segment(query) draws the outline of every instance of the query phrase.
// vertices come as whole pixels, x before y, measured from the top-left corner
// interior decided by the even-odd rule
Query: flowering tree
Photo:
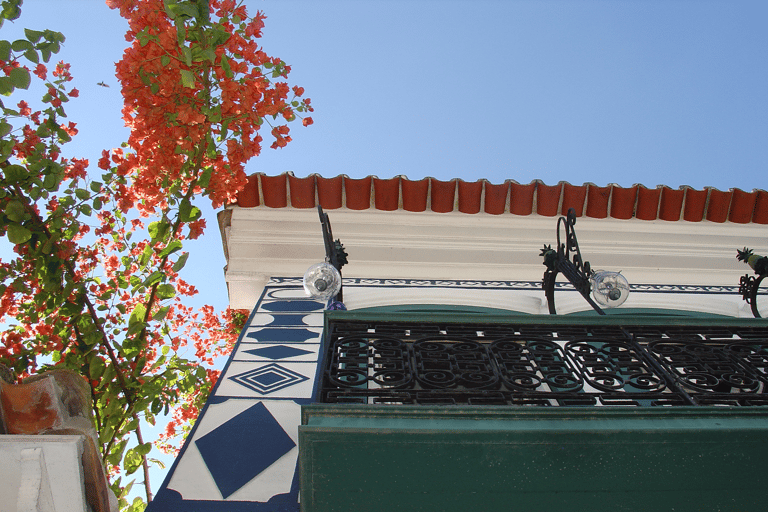
[[[261,12],[250,18],[243,5],[232,0],[107,0],[108,5],[129,21],[128,47],[116,68],[124,99],[123,117],[131,135],[121,148],[103,151],[96,170],[89,171],[89,160],[62,156],[62,147],[78,132],[74,123],[66,121],[65,103],[78,95],[66,63],[52,64],[51,55],[58,53],[64,37],[58,32],[25,30],[25,39],[0,42],[0,94],[8,97],[29,89],[33,80],[42,80],[45,92],[37,109],[25,99],[0,102],[0,230],[14,246],[15,259],[0,263],[0,318],[6,325],[1,335],[0,360],[22,377],[54,366],[75,369],[86,377],[91,387],[94,414],[102,455],[123,509],[141,510],[143,499],[129,505],[121,478],[143,468],[147,499],[151,500],[148,471],[153,443],[142,438],[141,425],[162,412],[172,418],[157,445],[171,451],[209,394],[220,372],[209,368],[215,357],[230,350],[245,314],[229,310],[217,315],[209,305],[195,311],[183,302],[197,290],[179,276],[189,254],[183,251],[183,241],[199,237],[206,225],[195,202],[206,196],[215,208],[232,201],[246,182],[244,163],[260,153],[264,127],[270,131],[273,149],[284,147],[291,139],[287,124],[302,117],[304,126],[312,124],[310,100],[302,98],[303,89],[284,82],[291,68],[282,61],[267,55],[257,44],[265,17]],[[2,0],[0,22],[19,18],[21,0]]]

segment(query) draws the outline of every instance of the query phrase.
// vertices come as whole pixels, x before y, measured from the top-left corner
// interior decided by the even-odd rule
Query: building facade
[[[227,208],[219,217],[228,265],[224,272],[232,306],[253,311],[211,397],[149,510],[464,510],[468,508],[526,510],[607,505],[617,509],[752,510],[763,500],[759,484],[766,452],[768,360],[768,325],[741,296],[740,278],[752,270],[734,258],[742,246],[766,251],[765,226],[768,221],[768,197],[765,192],[558,185],[393,179],[389,180],[255,175],[237,205]],[[542,287],[542,246],[557,246],[559,216],[574,208],[581,254],[593,267],[621,271],[632,289],[625,303],[602,318],[562,276],[555,285],[557,315],[553,315]],[[301,282],[305,270],[325,257],[317,204],[329,214],[334,234],[349,252],[349,264],[343,267],[343,310],[327,311],[328,302],[306,296]]]

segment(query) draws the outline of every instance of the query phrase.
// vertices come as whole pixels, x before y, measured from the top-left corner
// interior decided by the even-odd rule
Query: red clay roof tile
[[[683,189],[674,190],[665,186],[661,190],[661,203],[659,209],[659,218],[666,221],[676,221],[680,220],[681,213],[685,192]]]
[[[415,212],[421,212],[426,210],[427,200],[427,194],[429,187],[429,179],[427,178],[417,181],[412,181],[404,178],[401,181],[402,189],[403,208],[408,211]]]
[[[483,181],[479,180],[475,182],[466,182],[462,180],[458,180],[458,208],[461,213],[474,214],[479,213],[481,206],[481,200],[483,184]]]
[[[562,188],[561,184],[550,186],[544,184],[543,182],[537,181],[537,199],[537,206],[536,210],[539,215],[550,216],[555,216],[558,214],[558,210]]]
[[[320,176],[316,176],[319,203],[323,209],[336,209],[342,207],[342,176],[338,176],[333,178],[325,178]]]
[[[636,185],[629,188],[624,188],[614,185],[612,186],[611,207],[611,217],[618,219],[629,219],[634,216],[635,204],[638,186]]]
[[[297,208],[315,208],[315,180],[313,176],[311,176],[304,178],[297,178],[289,174],[289,182],[291,201],[291,206]]]
[[[712,188],[710,190],[706,216],[707,220],[720,223],[725,222],[728,218],[732,193],[728,191],[725,192]]]
[[[675,190],[665,186],[649,189],[643,186],[621,187],[615,184],[602,187],[590,183],[579,186],[564,182],[554,185],[547,185],[537,180],[527,184],[520,184],[512,180],[497,185],[484,180],[467,182],[457,179],[446,181],[430,178],[413,181],[403,176],[386,179],[371,177],[354,179],[343,176],[326,178],[315,174],[301,179],[287,173],[271,177],[260,173],[248,177],[248,186],[239,194],[237,204],[242,207],[257,207],[263,205],[273,208],[293,207],[298,208],[313,208],[317,202],[325,209],[348,208],[357,210],[374,209],[385,211],[400,209],[413,212],[424,212],[429,208],[436,213],[457,211],[468,214],[477,214],[482,210],[490,214],[540,215],[553,216],[567,213],[568,208],[574,208],[577,214],[593,218],[639,219],[677,221],[681,219],[691,222],[701,221],[768,224],[768,192],[761,190],[747,192],[737,189],[722,191],[712,188],[700,190],[685,187]]]
[[[561,212],[562,215],[567,215],[569,209],[573,207],[577,217],[581,216],[584,209],[584,204],[587,192],[587,187],[583,186],[576,186],[566,182],[563,182],[563,198]]]
[[[648,220],[655,220],[658,215],[659,202],[661,190],[657,188],[653,189],[649,189],[643,186],[638,186],[637,202],[635,215],[637,219]]]
[[[533,211],[533,198],[536,186],[536,182],[535,181],[527,185],[524,185],[513,182],[510,183],[511,192],[510,193],[510,203],[509,212],[518,215],[530,215]]]
[[[497,185],[496,185],[484,180],[485,202],[484,209],[486,213],[497,215],[503,214],[506,208],[508,191],[509,191],[509,182]]]
[[[600,187],[591,183],[586,186],[588,194],[587,195],[587,201],[586,216],[594,218],[606,218],[608,215],[608,207],[611,191],[611,186]]]
[[[374,189],[374,205],[377,210],[390,211],[397,210],[399,205],[399,197],[400,177],[395,177],[387,180],[376,178],[373,179]]]
[[[439,213],[446,213],[454,210],[454,203],[456,184],[456,180],[447,181],[443,181],[431,178],[431,189],[430,198],[432,211]]]
[[[344,178],[344,186],[346,197],[346,207],[353,210],[363,210],[371,207],[371,183],[372,179],[370,176],[365,178],[359,179]]]

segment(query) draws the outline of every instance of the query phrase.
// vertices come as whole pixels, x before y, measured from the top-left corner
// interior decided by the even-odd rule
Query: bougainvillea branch
[[[86,159],[62,156],[62,148],[78,132],[75,124],[66,120],[65,105],[78,94],[66,63],[51,60],[60,50],[65,36],[49,30],[25,30],[25,39],[0,42],[0,231],[14,247],[15,258],[0,262],[0,319],[6,327],[0,335],[0,360],[22,377],[58,366],[78,370],[90,383],[101,452],[123,510],[142,510],[143,500],[126,501],[129,484],[121,479],[143,467],[146,499],[151,500],[148,472],[153,447],[173,451],[206,399],[220,373],[211,366],[215,358],[230,351],[246,314],[230,310],[218,314],[208,305],[196,310],[184,302],[198,291],[180,276],[189,255],[183,242],[201,236],[206,223],[196,202],[206,197],[215,208],[232,202],[246,182],[245,163],[261,152],[265,128],[273,148],[281,148],[291,141],[289,123],[300,119],[304,126],[312,125],[312,105],[301,87],[287,85],[290,67],[281,60],[267,55],[257,43],[266,17],[260,12],[250,18],[241,2],[230,0],[107,0],[128,22],[127,49],[115,68],[124,99],[123,118],[131,134],[117,149],[104,150],[93,168]],[[144,442],[141,423],[154,424],[159,413],[169,420],[160,439]],[[20,17],[21,0],[3,0],[0,6],[0,22]],[[34,80],[44,91],[36,105],[27,95]]]

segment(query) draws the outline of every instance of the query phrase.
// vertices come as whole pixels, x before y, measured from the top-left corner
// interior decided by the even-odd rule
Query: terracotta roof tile
[[[454,210],[454,203],[456,184],[456,180],[447,181],[447,182],[431,178],[431,189],[430,198],[432,211],[440,213],[446,213]]]
[[[519,184],[515,182],[511,182],[510,185],[511,190],[510,195],[510,201],[509,212],[518,215],[530,215],[533,211],[533,198],[536,186],[536,181],[526,185]]]
[[[285,174],[272,177],[266,176],[261,176],[261,185],[263,193],[264,203],[267,206],[273,208],[281,208],[287,206],[287,184],[286,175]]]
[[[653,189],[649,189],[643,186],[638,186],[637,203],[635,210],[635,214],[636,218],[644,220],[656,220],[658,215],[659,204],[661,189],[657,188]]]
[[[713,222],[721,223],[727,221],[729,212],[732,192],[730,191],[723,192],[716,189],[710,189],[709,198],[707,208],[706,219]]]
[[[587,193],[587,186],[576,186],[566,182],[563,182],[563,198],[561,210],[561,215],[567,215],[568,210],[572,208],[575,210],[577,218],[581,216],[584,210],[584,204]]]
[[[538,181],[536,182],[537,194],[537,205],[536,210],[539,215],[550,216],[554,216],[558,215],[558,209],[560,202],[560,198],[562,191],[562,187],[560,184],[551,186],[547,186],[542,182]]]
[[[676,221],[680,220],[683,202],[685,195],[685,190],[683,189],[674,190],[665,186],[661,190],[661,203],[659,209],[659,218],[668,221]]]
[[[486,213],[497,215],[503,214],[506,210],[507,198],[510,186],[508,181],[502,184],[497,185],[484,181],[485,200],[484,209]]]
[[[768,192],[761,190],[757,190],[757,196],[755,206],[755,212],[752,221],[759,224],[768,224]]]
[[[697,190],[690,188],[686,188],[684,212],[683,218],[687,221],[694,222],[698,222],[703,220],[705,214],[707,203],[708,193],[708,189],[701,190]]]
[[[386,180],[375,178],[373,179],[374,189],[374,205],[377,210],[390,211],[397,210],[399,206],[400,186],[400,177],[396,177]]]
[[[346,207],[353,210],[363,210],[371,207],[371,185],[372,179],[370,176],[362,179],[353,179],[344,177],[344,186],[346,198]]]
[[[631,219],[634,215],[638,185],[628,188],[624,188],[613,185],[611,193],[611,217],[618,219]]]
[[[479,180],[475,182],[466,182],[462,180],[458,180],[458,208],[460,212],[470,214],[479,213],[481,206],[481,201],[483,185],[483,181]]]
[[[417,181],[413,181],[406,179],[401,179],[402,189],[403,208],[408,211],[415,212],[421,212],[426,210],[427,200],[427,195],[429,188],[429,179],[427,178]]]
[[[586,216],[594,218],[606,218],[608,215],[608,208],[611,192],[611,186],[600,187],[591,183],[586,185],[587,191],[587,201]]]
[[[315,208],[315,180],[313,176],[311,176],[304,178],[298,178],[288,174],[291,200],[291,206],[297,208]]]
[[[456,211],[474,215],[482,211],[491,214],[539,215],[554,216],[567,213],[568,208],[574,208],[577,214],[593,218],[636,219],[697,222],[701,221],[768,224],[768,192],[761,190],[747,192],[737,189],[722,191],[712,188],[697,190],[686,186],[676,190],[663,186],[649,189],[641,185],[622,187],[614,184],[601,187],[590,183],[579,186],[564,182],[549,186],[538,180],[523,185],[510,179],[501,184],[493,184],[484,179],[469,183],[459,179],[445,181],[429,178],[414,181],[402,176],[386,179],[370,176],[360,179],[353,179],[342,175],[331,178],[314,175],[299,179],[288,172],[274,177],[258,173],[249,177],[247,187],[239,193],[237,205],[244,207],[313,208],[318,202],[325,209],[348,208],[356,210],[373,209],[387,211],[401,209],[413,212],[433,211],[442,213]]]
[[[319,202],[323,209],[336,209],[342,207],[342,176],[338,176],[333,178],[326,178],[319,176],[315,176],[317,184],[318,198]]]

